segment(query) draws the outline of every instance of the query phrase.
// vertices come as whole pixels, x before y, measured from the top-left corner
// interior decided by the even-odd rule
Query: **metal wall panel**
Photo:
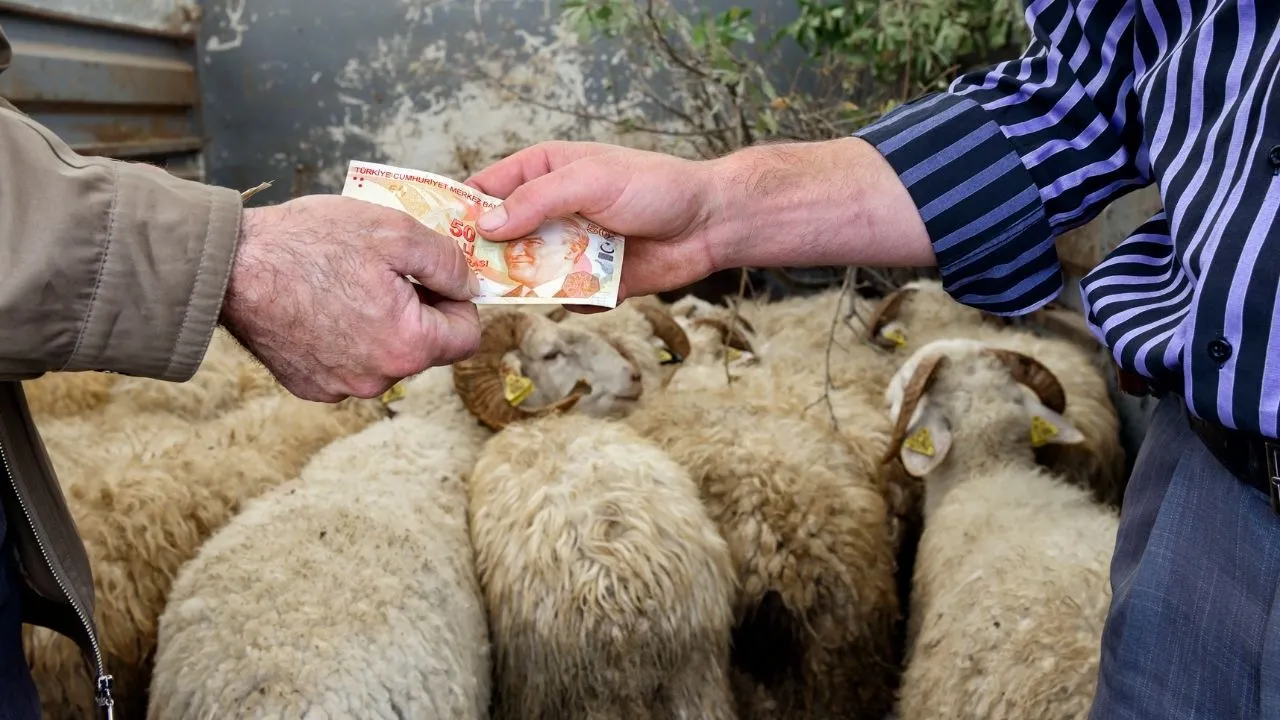
[[[0,76],[0,95],[48,127],[79,152],[154,163],[184,177],[203,180],[202,161],[201,91],[197,74],[195,36],[192,31],[131,25],[14,2],[0,1],[0,23],[13,45],[13,65]],[[99,5],[89,0],[78,0],[88,6]],[[64,0],[60,5],[73,6],[72,0]]]
[[[199,18],[198,0],[5,0],[5,4],[48,16],[69,16],[95,21],[99,23],[163,33],[185,33],[193,30]]]

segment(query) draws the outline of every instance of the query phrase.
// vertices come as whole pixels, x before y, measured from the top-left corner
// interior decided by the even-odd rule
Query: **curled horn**
[[[652,327],[655,335],[665,343],[670,351],[682,359],[688,358],[691,352],[691,343],[683,329],[667,311],[649,304],[637,304],[637,310],[644,315]]]
[[[905,439],[911,419],[920,400],[932,385],[937,373],[947,362],[947,357],[943,355],[932,355],[921,359],[904,389],[902,405],[896,420],[888,446],[881,463],[888,463],[896,456]]]
[[[1032,389],[1046,407],[1057,413],[1064,413],[1066,405],[1066,394],[1060,382],[1048,368],[1036,359],[1016,351],[998,348],[987,348],[983,352],[1001,361],[1009,370],[1016,381],[1025,385]]]
[[[896,318],[902,303],[916,289],[909,287],[900,287],[884,297],[869,319],[867,325],[867,340],[881,347],[891,349],[895,346],[889,341],[879,336],[880,332],[886,324]]]
[[[731,326],[729,322],[723,319],[707,317],[708,318],[696,318],[690,322],[696,326],[707,326],[715,328],[719,332],[721,337],[729,347],[746,352],[752,352],[753,348],[747,336],[737,327]],[[743,321],[743,326],[750,332],[750,326]]]
[[[533,320],[530,315],[518,312],[499,312],[488,317],[484,325],[479,349],[474,355],[453,365],[453,378],[455,390],[469,412],[490,429],[497,431],[518,420],[566,411],[591,392],[590,385],[580,380],[566,397],[542,407],[513,406],[506,401],[502,367],[503,355],[518,347]]]

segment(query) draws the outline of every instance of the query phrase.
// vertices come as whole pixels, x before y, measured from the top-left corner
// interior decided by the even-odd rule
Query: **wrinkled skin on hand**
[[[480,342],[479,319],[473,302],[475,281],[456,242],[427,229],[406,213],[351,198],[319,195],[300,198],[281,205],[244,210],[239,244],[222,311],[221,322],[292,393],[308,401],[335,402],[348,397],[375,398],[399,380],[433,366],[446,365],[474,354]],[[406,275],[417,278],[422,288],[406,280]]]

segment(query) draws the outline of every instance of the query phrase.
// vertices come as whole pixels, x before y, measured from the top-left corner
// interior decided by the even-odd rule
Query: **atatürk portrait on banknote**
[[[600,291],[601,281],[594,273],[587,253],[590,243],[589,235],[581,223],[570,217],[563,217],[547,221],[536,233],[521,239],[503,243],[502,252],[508,284],[514,283],[514,287],[504,293],[504,297],[581,298],[589,297]]]

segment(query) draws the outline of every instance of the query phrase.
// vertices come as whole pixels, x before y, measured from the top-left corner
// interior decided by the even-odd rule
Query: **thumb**
[[[399,274],[412,276],[425,287],[451,300],[468,301],[478,295],[480,290],[478,280],[466,261],[464,254],[457,242],[438,233],[423,228],[423,232],[406,238],[391,259],[392,268]]]
[[[585,216],[610,207],[625,185],[619,173],[609,172],[607,167],[593,158],[584,158],[544,175],[537,177],[518,187],[498,206],[483,214],[477,221],[477,229],[488,239],[496,241],[511,240],[529,235],[550,218],[576,213]]]
[[[436,366],[449,365],[469,357],[478,350],[481,336],[480,321],[475,303],[444,300],[431,305],[420,305],[420,321],[429,341],[424,348],[423,369]]]

